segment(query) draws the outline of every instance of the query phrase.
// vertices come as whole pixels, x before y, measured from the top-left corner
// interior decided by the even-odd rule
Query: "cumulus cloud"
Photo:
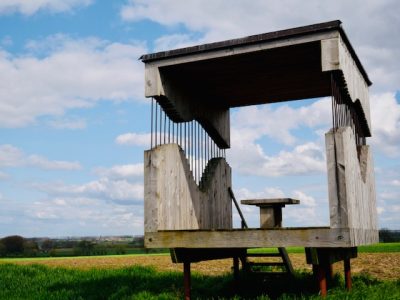
[[[285,195],[285,194],[280,188],[272,187],[267,187],[260,191],[252,191],[246,188],[241,188],[235,189],[235,194],[238,199],[252,199],[275,198],[291,197],[300,200],[300,205],[287,205],[283,211],[284,226],[314,226],[327,225],[330,221],[323,218],[328,216],[328,210],[327,203],[323,202],[317,204],[317,203],[314,197],[300,190],[294,190]],[[248,223],[252,226],[259,227],[259,208],[247,205],[241,205],[242,210]],[[240,219],[238,215],[234,210],[234,218],[237,222]]]
[[[36,13],[41,10],[48,11],[52,13],[67,12],[71,11],[76,8],[80,7],[84,7],[90,5],[94,0],[42,0],[38,1],[14,0],[4,0],[0,2],[0,14],[8,14],[17,12],[26,15],[32,15]]]
[[[72,39],[63,35],[55,35],[40,41],[32,41],[28,43],[26,53],[20,54],[12,54],[0,49],[0,127],[21,127],[34,123],[38,117],[43,116],[59,117],[70,109],[92,107],[98,100],[123,101],[143,98],[143,65],[136,59],[146,51],[142,44],[130,44],[114,43],[94,38],[78,39]],[[61,119],[53,121],[53,126],[66,127],[77,126],[72,124],[69,119]],[[81,121],[78,127],[83,127],[85,123]]]
[[[122,145],[145,146],[149,146],[151,137],[149,133],[126,133],[118,136],[115,140],[116,143]]]
[[[179,36],[174,32],[170,38],[163,36],[162,41],[174,41],[178,44],[167,43],[173,48],[187,44],[211,42],[298,26],[338,19],[343,21],[344,27],[369,74],[377,91],[387,90],[392,91],[399,88],[400,76],[399,70],[400,56],[400,40],[395,38],[387,38],[397,36],[396,28],[400,28],[399,5],[398,1],[392,0],[377,1],[369,0],[323,2],[316,0],[301,2],[293,0],[273,1],[256,0],[252,1],[235,1],[234,6],[230,1],[217,0],[207,3],[200,0],[187,1],[153,0],[130,0],[121,8],[120,15],[123,20],[133,22],[147,19],[169,27],[182,25],[191,33],[199,33],[198,38],[191,41],[189,35]],[[368,25],[364,25],[367,17]]]
[[[136,164],[116,165],[109,168],[104,168],[100,167],[95,169],[95,173],[101,177],[116,178],[125,178],[127,179],[132,178],[143,177],[144,167],[142,163],[141,163]]]
[[[188,34],[172,34],[170,35],[165,35],[160,37],[155,40],[154,45],[154,51],[163,51],[178,48],[188,47],[189,46],[194,45],[195,41],[195,40],[192,35]]]
[[[0,171],[0,180],[4,180],[9,178],[9,175],[7,173]],[[0,196],[1,198],[1,193]]]
[[[34,236],[38,234],[34,231],[38,229],[41,235],[57,236],[64,235],[78,235],[87,234],[98,235],[100,230],[103,235],[106,234],[118,235],[123,234],[143,234],[143,210],[140,208],[133,210],[131,206],[120,205],[112,202],[103,202],[92,198],[78,197],[67,197],[62,197],[43,199],[30,204],[26,204],[20,208],[24,216],[24,221],[25,225],[34,224],[34,226],[25,226],[26,235]],[[14,227],[20,225],[11,219],[8,224],[14,224]]]
[[[56,129],[69,129],[71,130],[82,129],[86,128],[87,124],[85,119],[79,118],[70,117],[68,118],[55,118],[51,120],[48,121],[47,124]]]
[[[44,183],[40,183],[32,184],[32,187],[38,190],[45,192],[53,197],[66,196],[70,196],[92,198],[106,200],[110,200],[118,203],[133,204],[142,203],[143,195],[143,184],[136,182],[132,183],[125,179],[117,179],[115,180],[104,177],[102,178],[81,184],[68,185],[60,182]]]
[[[371,107],[372,129],[372,136],[371,143],[388,156],[392,157],[396,157],[400,155],[400,105],[397,100],[394,93],[385,93],[381,94],[373,94],[371,98]]]
[[[311,128],[330,127],[331,121],[331,103],[329,98],[324,98],[298,108],[294,108],[286,104],[280,105],[274,108],[270,105],[256,106],[247,107],[239,109],[233,117],[234,121],[232,123],[235,130],[248,131],[247,135],[251,132],[255,135],[265,135],[278,141],[286,145],[293,145],[297,141],[296,137],[292,134],[292,130],[298,129],[305,126]]]
[[[3,144],[5,145],[0,145],[0,167],[36,167],[41,169],[50,170],[78,170],[82,168],[79,162],[74,162],[55,160],[50,160],[42,156],[34,154],[29,155],[24,153],[22,150],[14,146],[7,144]]]
[[[275,176],[309,174],[317,173],[326,171],[325,150],[322,141],[318,142],[307,142],[299,143],[298,139],[294,136],[293,131],[301,128],[313,131],[317,138],[321,140],[322,135],[318,132],[323,128],[325,133],[330,126],[329,125],[331,112],[329,99],[325,98],[316,101],[308,105],[297,108],[293,108],[286,105],[281,105],[274,108],[268,105],[264,106],[244,108],[239,109],[233,116],[232,120],[231,139],[231,143],[232,147],[228,153],[228,159],[234,169],[243,174],[265,176]],[[277,155],[268,155],[263,148],[259,141],[262,137],[266,137],[286,145],[293,145],[297,143],[290,151],[286,150],[281,150]]]

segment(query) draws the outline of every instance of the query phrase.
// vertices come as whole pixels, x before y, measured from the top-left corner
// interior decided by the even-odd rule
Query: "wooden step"
[[[284,266],[285,268],[285,263],[281,262],[247,262],[248,266],[278,266]]]
[[[281,257],[281,254],[279,253],[247,253],[247,257]]]

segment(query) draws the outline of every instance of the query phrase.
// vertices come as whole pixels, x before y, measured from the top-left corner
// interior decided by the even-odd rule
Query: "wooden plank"
[[[207,180],[201,190],[194,181],[188,162],[183,152],[177,144],[166,144],[145,152],[145,232],[154,232],[161,230],[210,229],[232,229],[232,202],[228,190],[231,185],[231,169],[224,159],[220,158],[212,160],[212,166]]]
[[[331,228],[349,228],[352,245],[355,246],[374,243],[378,242],[378,235],[374,171],[372,153],[368,145],[360,146],[360,155],[358,156],[354,135],[350,127],[344,127],[336,130],[336,132],[331,131],[326,134],[327,161],[328,167],[328,184]]]
[[[351,247],[347,248],[305,248],[306,256],[306,260],[307,264],[319,265],[324,264],[332,264],[345,259],[356,258],[358,254],[357,247]]]
[[[358,67],[357,66],[355,61],[342,38],[339,36],[335,38],[326,39],[321,41],[321,57],[322,71],[341,70],[344,76],[346,82],[346,86],[353,102],[359,100],[363,109],[368,126],[371,132],[370,110],[369,99],[368,83]]]
[[[171,258],[174,263],[181,263],[186,261],[189,262],[196,262],[208,260],[221,259],[238,257],[242,257],[246,255],[246,249],[244,248],[197,248],[193,249],[183,248],[175,248],[170,250],[171,252]]]
[[[167,231],[151,232],[145,233],[145,246],[149,248],[249,248],[272,247],[286,247],[290,246],[311,247],[351,247],[350,234],[348,229],[312,228],[280,228],[278,229],[251,229],[215,230]]]
[[[274,211],[277,209],[281,212],[281,211],[281,207],[274,209],[276,208],[268,207],[260,207],[260,228],[268,228],[281,227],[281,221],[282,217],[281,217],[280,218],[280,223],[279,221],[279,217],[277,218],[276,219],[276,214],[278,214]],[[280,217],[281,215],[281,213],[280,212]]]
[[[289,198],[269,198],[267,199],[251,199],[241,200],[241,204],[247,205],[266,206],[271,206],[275,204],[282,205],[299,204],[300,202],[300,200]]]

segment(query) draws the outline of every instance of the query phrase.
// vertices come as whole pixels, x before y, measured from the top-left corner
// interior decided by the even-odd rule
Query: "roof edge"
[[[224,49],[236,46],[241,46],[254,44],[262,42],[277,40],[296,36],[328,31],[338,30],[350,52],[365,80],[369,86],[372,84],[363,66],[349,40],[344,30],[341,25],[343,23],[339,20],[332,21],[326,22],[282,30],[262,34],[252,35],[246,37],[222,41],[187,47],[164,51],[146,54],[142,55],[139,59],[144,63],[154,61],[166,59],[175,57],[184,56],[196,53],[201,53]]]

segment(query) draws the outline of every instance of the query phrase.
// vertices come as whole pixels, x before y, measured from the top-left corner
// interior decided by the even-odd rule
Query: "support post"
[[[235,256],[234,258],[233,256],[233,271],[234,279],[235,283],[238,283],[239,277],[239,257]]]
[[[183,264],[184,268],[184,294],[185,300],[190,300],[191,298],[191,280],[190,267],[190,263],[189,261],[185,261]]]
[[[351,269],[350,258],[346,258],[345,260],[344,258],[344,264],[345,286],[348,291],[350,291],[352,287],[351,273]]]
[[[326,270],[324,266],[325,265],[318,265],[316,266],[317,272],[317,277],[319,284],[319,286],[321,297],[325,298],[327,295],[327,289]]]

